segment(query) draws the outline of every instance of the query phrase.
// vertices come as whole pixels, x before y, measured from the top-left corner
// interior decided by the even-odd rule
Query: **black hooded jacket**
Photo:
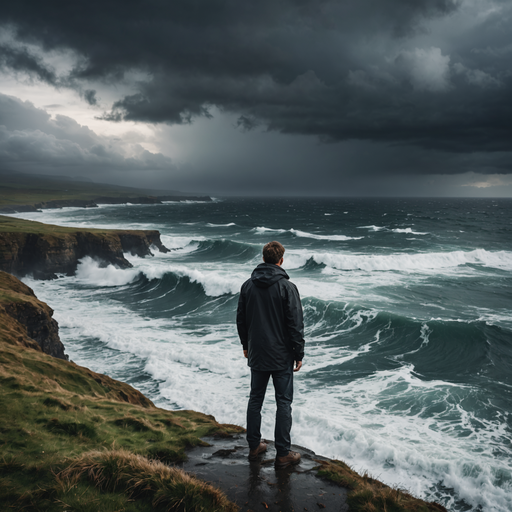
[[[248,364],[252,369],[260,371],[276,371],[288,368],[293,365],[293,361],[302,361],[304,354],[304,336],[303,313],[299,293],[295,285],[289,281],[289,276],[279,265],[263,263],[256,267],[251,276],[242,286],[239,299],[237,313],[237,329],[244,350],[248,350]]]

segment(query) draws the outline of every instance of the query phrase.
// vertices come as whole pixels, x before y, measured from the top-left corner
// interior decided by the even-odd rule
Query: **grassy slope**
[[[9,233],[23,233],[47,235],[76,233],[78,231],[85,231],[99,233],[106,233],[113,230],[104,230],[91,228],[84,229],[65,227],[20,219],[3,215],[0,215],[0,232]]]
[[[213,510],[236,510],[234,506],[216,489],[163,464],[182,460],[185,456],[184,448],[202,443],[200,436],[216,433],[220,435],[240,431],[239,427],[220,425],[212,417],[191,411],[172,412],[157,408],[146,398],[128,385],[63,360],[55,359],[41,352],[18,344],[25,334],[24,328],[4,313],[0,305],[0,476],[0,502],[3,510],[86,511]],[[5,274],[0,281],[1,301],[22,300],[26,288]]]
[[[111,229],[83,228],[65,227],[56,225],[46,224],[39,222],[26,220],[8,216],[0,215],[0,233],[21,233],[45,235],[61,235],[82,232],[87,232],[103,234],[126,232],[133,233],[143,233],[143,230],[127,230]]]

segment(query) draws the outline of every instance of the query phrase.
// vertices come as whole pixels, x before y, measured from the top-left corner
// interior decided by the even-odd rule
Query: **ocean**
[[[91,209],[71,208],[16,215],[23,218],[67,226],[158,229],[170,252],[143,259],[127,255],[133,269],[103,268],[91,258],[83,258],[75,276],[48,281],[23,280],[55,310],[62,341],[72,361],[135,386],[163,409],[192,409],[214,415],[219,422],[244,425],[250,374],[236,333],[235,316],[239,288],[260,261],[262,245],[271,240],[279,240],[286,248],[283,266],[299,289],[305,313],[306,349],[303,369],[296,374],[292,442],[328,457],[344,459],[351,467],[428,500],[441,502],[449,511],[511,512],[512,504],[512,200],[501,199],[239,199],[159,204],[102,206]],[[272,440],[275,402],[269,389],[264,408],[263,436]]]

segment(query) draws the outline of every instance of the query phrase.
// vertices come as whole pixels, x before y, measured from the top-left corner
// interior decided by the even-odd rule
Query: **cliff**
[[[111,264],[120,268],[128,268],[133,265],[124,257],[124,252],[142,257],[152,255],[150,248],[154,246],[161,252],[168,252],[161,242],[159,232],[155,230],[109,230],[68,228],[50,225],[3,216],[0,216],[0,269],[21,277],[31,273],[35,278],[46,279],[54,278],[57,273],[71,275],[75,272],[80,259],[87,256],[97,259],[105,264]]]

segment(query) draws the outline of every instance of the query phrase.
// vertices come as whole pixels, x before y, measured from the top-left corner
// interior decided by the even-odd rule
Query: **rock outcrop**
[[[68,359],[64,352],[64,347],[60,340],[58,333],[58,324],[52,317],[54,312],[47,304],[38,300],[31,288],[30,288],[8,273],[0,271],[0,340],[40,350],[54,357],[66,360]]]
[[[129,268],[133,266],[124,256],[124,252],[141,257],[152,255],[151,249],[152,245],[162,252],[168,251],[161,242],[159,232],[155,230],[107,230],[67,228],[0,216],[0,269],[21,277],[29,274],[41,279],[52,279],[59,273],[71,275],[76,271],[79,260],[88,255],[104,264],[111,264],[119,268]]]

